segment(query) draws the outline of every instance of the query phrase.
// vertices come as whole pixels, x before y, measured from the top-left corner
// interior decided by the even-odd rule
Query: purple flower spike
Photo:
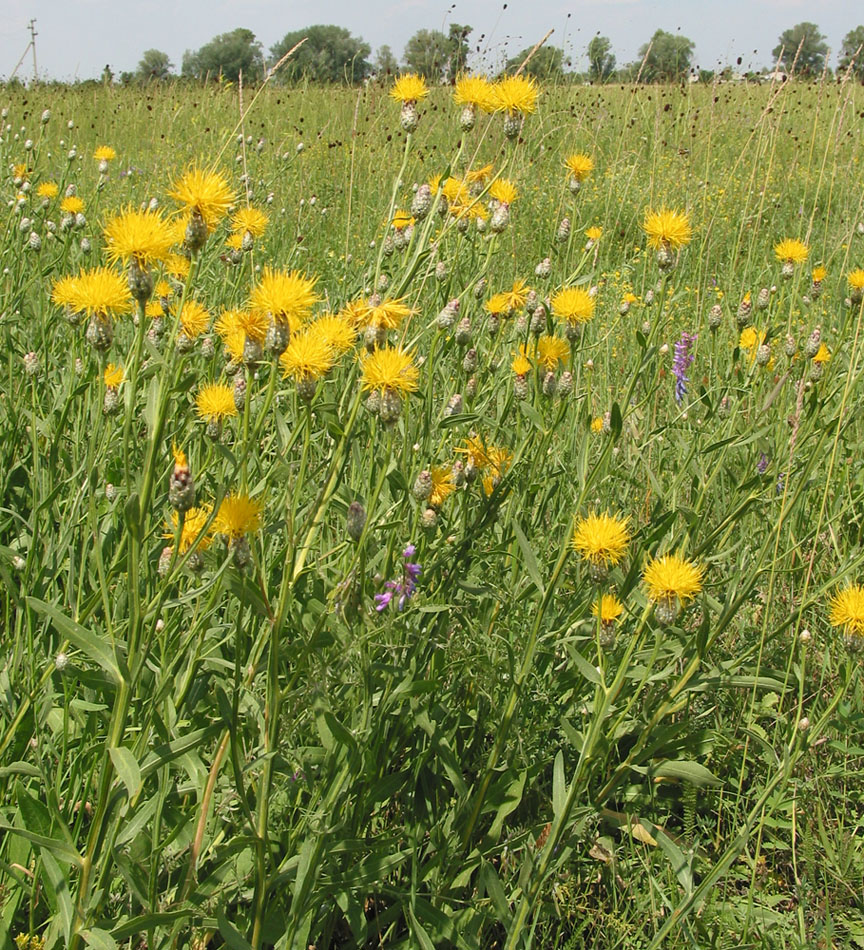
[[[695,355],[690,352],[690,346],[697,340],[697,336],[682,331],[681,339],[675,343],[673,369],[676,378],[675,393],[676,402],[680,403],[687,392],[686,384],[690,381],[686,374],[688,369],[695,359]]]

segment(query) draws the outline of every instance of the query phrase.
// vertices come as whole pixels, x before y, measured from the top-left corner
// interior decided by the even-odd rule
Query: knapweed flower
[[[317,278],[310,278],[298,271],[284,272],[265,266],[258,282],[250,294],[250,309],[255,312],[266,314],[278,324],[287,325],[293,333],[299,328],[301,323],[311,312],[313,305],[321,299],[314,290]]]
[[[554,371],[560,363],[566,360],[570,354],[570,346],[567,341],[550,335],[541,335],[537,342],[537,358],[546,370]]]
[[[486,473],[483,479],[483,485],[484,493],[488,496],[492,494],[498,486],[504,476],[510,469],[513,458],[512,453],[504,447],[498,446],[489,446],[486,450],[487,463],[485,467]]]
[[[419,371],[413,361],[413,353],[406,351],[399,347],[386,346],[376,349],[362,360],[362,388],[366,391],[377,391],[383,394],[388,391],[406,395],[418,389]]]
[[[811,276],[812,282],[815,284],[821,284],[827,275],[827,269],[823,266],[818,266],[813,268]]]
[[[429,93],[425,78],[415,73],[408,73],[398,76],[389,93],[391,98],[403,104],[416,102],[427,97]]]
[[[493,165],[489,163],[476,169],[470,169],[465,174],[464,180],[468,185],[477,184],[483,184],[493,174]]]
[[[116,152],[113,147],[105,145],[100,145],[95,150],[93,154],[93,159],[98,162],[109,162],[116,159]]]
[[[592,615],[599,618],[602,624],[607,625],[613,625],[623,613],[623,606],[618,598],[613,594],[604,594],[592,605]]]
[[[70,195],[63,198],[60,203],[60,210],[65,214],[74,216],[83,212],[85,207],[83,200],[76,195]]]
[[[332,314],[325,314],[314,320],[309,326],[338,354],[348,351],[353,347],[357,337],[357,333],[352,322],[344,316]]]
[[[294,335],[280,358],[284,376],[293,378],[298,384],[309,384],[316,381],[328,373],[334,364],[336,357],[334,350],[321,335],[314,331],[314,324]]]
[[[63,294],[67,298],[70,309],[77,313],[82,313],[88,316],[104,318],[115,317],[127,313],[131,310],[132,300],[127,280],[108,267],[98,267],[93,269],[81,272],[68,283],[63,286]]]
[[[853,304],[860,304],[864,298],[864,269],[857,268],[848,274],[847,280],[850,291],[850,298]]]
[[[396,299],[386,298],[382,300],[376,298],[372,298],[363,302],[363,306],[356,309],[356,322],[359,327],[364,328],[371,327],[376,329],[395,330],[409,317],[415,314],[417,311],[405,304],[404,298]]]
[[[459,76],[456,81],[453,93],[454,104],[464,107],[476,107],[487,113],[493,111],[495,107],[493,99],[493,86],[485,76],[475,74]]]
[[[830,604],[831,608],[829,620],[832,626],[843,628],[846,639],[847,646],[858,649],[864,648],[864,586],[853,584],[848,586],[833,597]]]
[[[238,210],[231,218],[231,231],[242,236],[249,234],[251,238],[261,237],[265,232],[269,220],[267,215],[258,208],[249,207]]]
[[[655,615],[661,624],[670,624],[676,619],[682,606],[692,599],[701,591],[705,567],[670,553],[651,560],[643,572],[643,581],[650,600],[655,603]]]
[[[403,610],[408,600],[416,593],[417,579],[422,571],[422,566],[409,560],[417,553],[414,545],[410,544],[402,551],[404,560],[401,577],[397,580],[387,581],[385,585],[386,590],[382,593],[375,595],[375,610],[380,613],[388,607],[395,597],[398,609]]]
[[[539,89],[535,79],[530,76],[515,75],[503,78],[492,86],[492,103],[495,111],[503,112],[512,117],[529,115],[535,112]]]
[[[800,264],[807,260],[809,253],[809,249],[804,243],[797,239],[788,238],[781,241],[774,246],[774,250],[777,260],[783,263]]]
[[[433,466],[430,471],[432,489],[427,500],[430,507],[435,509],[439,509],[447,497],[455,490],[456,486],[453,481],[452,472],[452,468],[448,466]]]
[[[395,230],[400,231],[415,224],[416,221],[413,215],[403,210],[396,210],[390,224]]]
[[[593,317],[596,306],[596,300],[587,291],[580,287],[567,287],[555,294],[551,300],[552,313],[556,316],[565,320],[570,324],[577,325],[585,323]]]
[[[532,365],[530,360],[526,354],[524,343],[520,348],[519,352],[513,358],[511,365],[512,372],[518,377],[524,377],[531,371]]]
[[[260,526],[260,515],[263,507],[261,503],[244,494],[230,494],[223,499],[213,523],[214,533],[222,535],[232,541],[236,541],[258,530]]]
[[[190,260],[182,254],[169,254],[163,263],[164,270],[167,274],[182,282],[186,280],[189,274],[190,268]]]
[[[187,300],[184,304],[179,316],[180,327],[183,334],[190,340],[194,340],[208,329],[211,317],[205,307],[196,300]]]
[[[220,423],[227,418],[237,416],[238,412],[235,403],[233,390],[231,386],[218,383],[207,383],[200,388],[196,397],[196,404],[198,415],[208,423]]]
[[[125,377],[125,373],[123,367],[108,362],[103,374],[103,380],[106,388],[113,389],[117,389],[122,383]]]
[[[184,210],[202,219],[208,231],[213,229],[225,215],[237,197],[225,178],[221,173],[193,167],[181,176],[168,194],[180,203]]]
[[[36,193],[38,197],[48,200],[55,198],[59,192],[59,187],[54,181],[47,181],[39,184],[36,189]]]
[[[592,226],[585,230],[585,234],[587,239],[586,249],[589,249],[595,245],[601,239],[604,230],[598,226]]]
[[[564,164],[569,173],[570,183],[571,189],[578,190],[578,188],[573,189],[574,182],[579,186],[588,178],[594,168],[594,163],[592,158],[586,154],[582,153],[576,153],[569,155]]]
[[[591,513],[587,517],[577,519],[571,539],[572,548],[588,563],[592,578],[596,582],[602,582],[608,575],[609,569],[619,563],[625,555],[630,539],[630,535],[627,518],[621,518],[605,513]]]
[[[683,331],[680,338],[675,344],[674,351],[673,371],[676,379],[675,390],[675,400],[680,403],[686,394],[687,390],[686,385],[690,380],[686,373],[695,358],[689,347],[697,340],[697,336]]]
[[[821,342],[819,348],[816,353],[812,358],[813,363],[822,364],[829,362],[831,358],[831,354],[825,343]]]
[[[488,196],[501,204],[509,207],[519,197],[517,188],[513,182],[507,179],[498,179],[493,182],[488,191]]]
[[[107,256],[112,263],[119,261],[126,263],[134,262],[140,269],[145,270],[167,257],[174,242],[174,238],[170,225],[158,211],[128,209],[109,219],[104,228]]]
[[[688,215],[684,212],[674,210],[662,209],[658,211],[646,210],[642,226],[647,236],[649,245],[653,250],[669,252],[676,251],[689,243],[692,236],[692,231]]]
[[[179,539],[179,553],[183,554],[194,548],[202,551],[211,545],[213,534],[213,525],[207,526],[212,512],[212,506],[205,505],[198,507],[192,507],[186,511]],[[166,522],[166,531],[162,536],[167,539],[172,539],[176,537],[179,520],[179,512],[173,511],[170,522]]]

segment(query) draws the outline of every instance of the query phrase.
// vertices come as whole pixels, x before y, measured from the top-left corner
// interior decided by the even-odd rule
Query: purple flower
[[[758,474],[764,474],[767,469],[769,465],[769,460],[767,455],[763,452],[762,452],[756,466]]]
[[[407,560],[415,554],[417,548],[412,544],[408,544],[403,552],[404,562],[401,578],[394,580],[390,580],[385,583],[385,591],[375,595],[375,608],[378,613],[383,612],[390,604],[395,596],[397,600],[397,606],[400,611],[404,609],[406,603],[416,592],[417,580],[422,570],[422,565]]]
[[[683,331],[680,340],[674,344],[674,352],[673,371],[676,377],[675,394],[676,402],[680,403],[687,391],[686,384],[690,381],[686,373],[696,357],[690,351],[690,346],[697,340],[697,335],[693,335]]]

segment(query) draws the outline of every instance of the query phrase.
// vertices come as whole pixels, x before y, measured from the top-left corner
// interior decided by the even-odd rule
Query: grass
[[[846,278],[864,259],[859,87],[793,83],[771,86],[549,88],[515,143],[503,138],[500,115],[462,135],[446,89],[434,90],[409,138],[384,87],[344,90],[159,87],[7,90],[0,165],[7,209],[1,241],[0,563],[3,661],[0,667],[0,936],[3,946],[456,947],[829,947],[863,942],[860,634],[830,625],[832,596],[862,579],[862,309]],[[170,185],[192,164],[218,169],[238,197],[269,214],[267,232],[243,252],[226,248],[227,219],[217,226],[183,278],[175,276],[161,316],[118,319],[111,347],[100,353],[50,299],[56,280],[104,262],[103,224],[120,209],[152,201],[173,215]],[[316,316],[375,294],[403,299],[414,313],[391,330],[367,329],[316,385],[298,386],[268,354],[232,361],[214,327],[224,311],[243,307],[266,266],[316,277]],[[411,185],[488,164],[519,191],[500,234],[438,214],[441,196],[406,238],[389,225],[415,198]],[[641,581],[647,563],[670,552],[705,569],[700,592],[665,624]],[[627,551],[601,581],[570,545],[575,521],[594,511],[629,519]],[[379,410],[360,387],[368,349],[400,344],[418,369],[418,388]],[[662,272],[640,226],[649,208],[686,212],[694,235]],[[184,450],[204,516],[186,548],[171,520],[172,445]],[[243,541],[212,535],[225,497],[235,492],[261,504],[260,524]],[[239,413],[210,434],[194,407],[197,391],[212,381],[238,392]],[[569,335],[546,298],[575,285],[594,294],[594,317]],[[524,280],[544,310],[493,318],[483,304]],[[189,346],[175,346],[182,305],[194,299],[209,310],[212,326]],[[783,238],[800,238],[810,253],[786,278],[772,248]],[[573,194],[562,161],[575,150],[592,156],[595,172]],[[624,609],[613,631],[591,616],[599,594],[615,592]],[[569,341],[569,354],[551,371],[538,359],[539,334]],[[695,336],[680,402],[673,363],[684,332]],[[84,203],[83,219],[65,227],[57,205],[70,184]],[[450,471],[453,491],[432,505],[421,472]],[[126,377],[106,403],[106,362],[123,365]],[[101,173],[91,153],[108,144],[118,155]],[[521,347],[532,368],[517,378],[510,367]],[[60,190],[43,205],[35,188],[48,180]]]

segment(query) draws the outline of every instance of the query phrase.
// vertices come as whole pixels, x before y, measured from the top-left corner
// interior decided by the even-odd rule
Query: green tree
[[[199,79],[212,78],[222,78],[232,81],[237,81],[241,72],[245,81],[253,81],[262,78],[264,66],[261,44],[257,41],[253,32],[242,27],[230,32],[218,35],[195,52],[188,51],[184,54],[182,66],[182,76]]]
[[[322,83],[357,82],[363,80],[372,71],[368,58],[372,48],[361,39],[352,36],[347,29],[334,25],[314,25],[302,30],[290,32],[270,49],[271,64],[275,65],[285,54],[305,38],[305,43],[281,66],[276,78],[286,82],[303,78]]]
[[[569,60],[565,63],[563,50],[557,47],[544,45],[537,50],[525,66],[522,74],[534,76],[541,81],[547,81],[561,76],[564,70],[565,65],[570,66]],[[506,61],[505,72],[514,74],[532,51],[533,47],[527,47]]]
[[[797,74],[812,75],[821,72],[825,65],[828,48],[824,35],[820,32],[816,24],[808,22],[802,22],[783,32],[779,38],[779,42],[772,52],[773,57],[788,71],[790,72],[794,61]]]
[[[377,51],[374,63],[374,72],[379,77],[395,75],[399,69],[398,61],[389,45],[383,44]]]
[[[440,31],[420,29],[409,40],[404,50],[403,59],[409,71],[417,73],[433,83],[439,83],[443,78],[450,64],[451,46],[449,38]]]
[[[839,64],[842,70],[848,69],[851,65],[854,75],[860,80],[864,80],[864,25],[860,25],[845,35],[841,48]]]
[[[589,76],[592,82],[602,82],[607,80],[614,74],[616,63],[616,57],[611,51],[611,42],[608,37],[598,34],[589,42],[587,51],[589,60]]]
[[[172,74],[174,66],[167,53],[156,49],[148,49],[142,55],[136,71],[136,77],[140,80],[164,80],[169,78]]]
[[[467,38],[473,30],[470,25],[450,24],[448,39],[449,51],[447,69],[447,78],[452,80],[467,69],[467,61],[470,50]]]
[[[689,71],[691,58],[694,50],[694,43],[689,38],[658,29],[654,34],[650,42],[642,46],[639,51],[640,60],[644,62],[642,70],[642,81],[649,82],[676,81],[682,79]]]

